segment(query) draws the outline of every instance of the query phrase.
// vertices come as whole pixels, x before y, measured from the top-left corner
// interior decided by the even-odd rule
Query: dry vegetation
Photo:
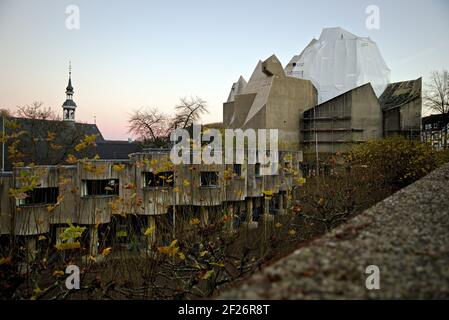
[[[203,224],[192,207],[176,214],[174,221],[171,214],[158,217],[157,228],[148,227],[141,217],[121,211],[114,215],[111,224],[98,226],[102,238],[98,256],[89,256],[87,232],[84,227],[71,225],[66,227],[61,239],[65,245],[53,246],[56,235],[51,233],[44,236],[39,236],[36,256],[33,262],[24,266],[28,254],[23,238],[16,237],[4,238],[0,251],[0,298],[7,299],[191,299],[213,296],[228,284],[239,280],[258,270],[263,264],[277,259],[350,218],[404,186],[418,179],[448,160],[447,152],[437,152],[427,145],[395,137],[358,145],[347,154],[331,156],[326,162],[331,169],[328,174],[302,178],[302,185],[295,188],[289,196],[290,207],[285,215],[276,215],[273,220],[264,222],[261,216],[258,229],[249,228],[245,221],[248,213],[240,212],[239,216],[232,216],[225,203],[218,213],[209,217],[209,223]],[[64,269],[71,263],[81,267],[81,290],[66,290]],[[95,146],[94,137],[86,136],[74,147],[78,153]],[[27,190],[12,190],[10,194],[14,198],[23,197]],[[28,176],[30,183],[26,188],[32,188],[36,177]],[[67,162],[83,161],[70,154]],[[264,194],[267,201],[272,199],[268,189]],[[123,229],[117,233],[116,224]]]

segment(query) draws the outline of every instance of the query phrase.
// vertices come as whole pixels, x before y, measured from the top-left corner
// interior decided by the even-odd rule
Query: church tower
[[[75,110],[77,106],[75,102],[73,100],[73,92],[74,94],[73,88],[71,82],[71,62],[69,65],[69,78],[68,85],[66,89],[66,99],[62,106],[63,110],[63,120],[65,121],[69,121],[74,122],[75,120]]]

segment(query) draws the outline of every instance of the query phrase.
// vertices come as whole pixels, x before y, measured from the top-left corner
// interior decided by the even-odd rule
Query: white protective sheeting
[[[370,82],[375,92],[378,97],[382,94],[390,80],[390,71],[381,55],[376,43],[369,38],[359,37],[341,28],[324,28],[318,40],[313,39],[300,55],[294,56],[285,69],[287,75],[303,79],[311,80],[318,92],[318,102],[322,103],[366,83]]]

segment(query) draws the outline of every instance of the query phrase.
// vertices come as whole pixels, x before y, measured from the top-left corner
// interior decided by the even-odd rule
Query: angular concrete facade
[[[371,85],[368,83],[347,92],[328,101],[306,111],[301,126],[304,133],[304,153],[315,153],[317,148],[319,153],[334,153],[347,151],[353,143],[358,143],[373,139],[377,139],[382,137],[382,111],[379,102]]]
[[[281,64],[275,55],[273,55],[263,62],[259,61],[249,81],[240,91],[240,93],[234,95],[232,100],[223,104],[223,111],[224,127],[234,129],[279,129],[279,150],[299,150],[302,138],[302,134],[298,125],[298,119],[301,119],[303,112],[317,103],[317,94],[315,89],[310,81],[286,76]]]

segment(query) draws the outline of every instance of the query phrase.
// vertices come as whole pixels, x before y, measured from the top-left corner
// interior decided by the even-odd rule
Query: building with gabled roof
[[[414,80],[390,83],[380,97],[379,100],[383,113],[383,120],[384,136],[399,135],[405,136],[414,139],[420,139],[422,104],[422,77]]]

